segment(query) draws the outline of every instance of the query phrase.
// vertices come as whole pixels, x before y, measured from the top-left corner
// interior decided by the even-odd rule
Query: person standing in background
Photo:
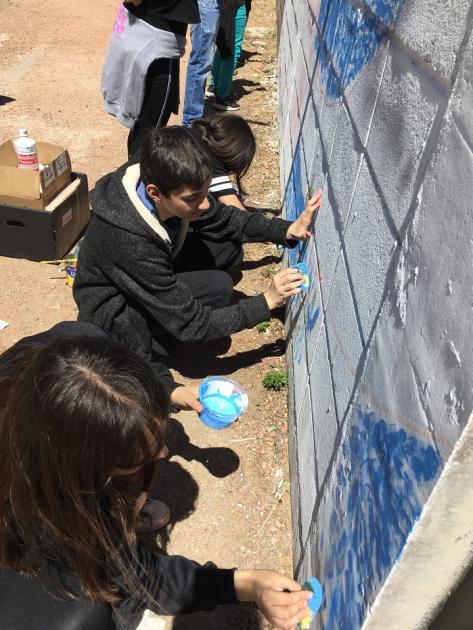
[[[202,118],[204,112],[205,86],[207,76],[211,69],[213,64],[215,44],[221,11],[227,0],[198,0],[198,4],[200,16],[200,23],[194,24],[191,28],[191,35],[192,47],[187,70],[185,95],[182,122],[186,126],[190,126],[194,120]]]
[[[245,0],[229,0],[221,14],[221,19],[216,41],[217,47],[214,57],[209,93],[215,92],[214,109],[225,111],[237,111],[241,107],[231,96],[231,87],[237,59],[236,54],[240,54],[247,18]]]
[[[128,158],[139,155],[143,134],[147,129],[166,125],[172,112],[178,114],[179,100],[179,74],[180,58],[184,52],[188,24],[197,24],[200,20],[197,0],[129,0],[120,6],[115,22],[104,64],[102,76],[102,92],[106,111],[117,117],[119,122],[130,129],[128,140]]]

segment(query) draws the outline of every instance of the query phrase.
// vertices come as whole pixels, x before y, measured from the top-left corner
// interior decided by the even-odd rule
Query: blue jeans
[[[189,126],[194,120],[203,116],[204,108],[204,95],[206,79],[213,63],[214,49],[220,13],[222,5],[222,0],[198,0],[201,23],[191,26],[191,37],[192,47],[187,70],[184,106],[182,120],[184,125]]]

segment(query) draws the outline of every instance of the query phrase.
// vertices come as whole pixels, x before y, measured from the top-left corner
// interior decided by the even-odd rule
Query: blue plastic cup
[[[209,427],[215,429],[222,429],[228,427],[234,420],[245,412],[248,405],[248,397],[245,391],[238,383],[224,377],[211,377],[204,380],[200,385],[198,391],[198,398],[203,406],[203,410],[199,415],[201,421]]]
[[[308,290],[310,286],[310,280],[311,276],[310,271],[308,266],[305,262],[301,262],[291,266],[293,268],[297,269],[303,276],[303,282],[300,288],[304,292]]]

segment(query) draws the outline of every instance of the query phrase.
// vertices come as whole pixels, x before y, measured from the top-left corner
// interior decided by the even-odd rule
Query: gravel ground
[[[291,573],[291,532],[287,459],[287,417],[285,392],[267,392],[261,384],[263,375],[274,367],[284,369],[283,326],[273,319],[265,333],[252,329],[233,335],[230,350],[214,358],[215,347],[195,346],[175,357],[176,379],[191,382],[211,374],[227,374],[241,383],[248,391],[251,402],[247,413],[229,429],[220,432],[207,429],[192,412],[180,412],[171,421],[169,460],[162,464],[155,494],[171,505],[172,521],[156,542],[166,553],[177,553],[202,561],[211,559],[221,566],[262,567]],[[102,110],[99,86],[102,60],[117,6],[117,0],[85,1],[73,5],[57,0],[37,4],[23,0],[4,0],[0,30],[1,122],[0,141],[17,136],[18,127],[27,127],[32,137],[69,148],[74,170],[88,173],[90,188],[101,175],[119,166],[126,158],[126,130]],[[258,152],[247,179],[248,204],[257,207],[279,207],[278,166],[275,9],[274,0],[259,0],[253,4],[244,45],[246,63],[236,74],[233,89],[241,99],[241,113],[250,123],[257,138]],[[10,323],[0,334],[0,350],[4,350],[21,337],[38,332],[64,319],[75,319],[77,312],[63,273],[56,267],[0,256],[0,318]],[[179,630],[228,628],[251,630],[269,627],[250,606],[222,607],[211,615],[194,615],[174,620],[173,627]],[[247,246],[242,279],[236,288],[242,294],[253,295],[265,289],[279,264],[274,246],[264,244]],[[145,628],[158,630],[164,622],[148,617]]]

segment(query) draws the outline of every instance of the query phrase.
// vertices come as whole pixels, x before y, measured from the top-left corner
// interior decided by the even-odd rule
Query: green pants
[[[235,36],[234,55],[222,60],[220,52],[217,48],[215,53],[210,84],[214,89],[217,97],[222,98],[229,96],[235,68],[240,55],[244,36],[247,19],[246,7],[244,3],[237,10],[235,18]]]

